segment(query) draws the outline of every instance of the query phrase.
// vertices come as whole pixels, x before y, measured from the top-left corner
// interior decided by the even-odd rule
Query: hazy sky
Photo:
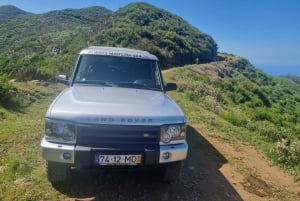
[[[210,35],[214,38],[218,45],[220,52],[232,53],[249,59],[251,63],[258,67],[262,67],[266,71],[271,74],[280,74],[280,72],[286,72],[281,74],[293,73],[291,69],[289,72],[288,68],[294,68],[298,72],[294,74],[300,74],[300,0],[147,0],[146,2],[171,12],[181,17],[197,28],[201,31]],[[113,11],[130,3],[138,1],[126,0],[0,0],[0,5],[14,5],[25,11],[36,13],[44,13],[53,10],[59,10],[67,8],[80,8],[92,6],[102,6]],[[273,72],[270,67],[277,66]]]

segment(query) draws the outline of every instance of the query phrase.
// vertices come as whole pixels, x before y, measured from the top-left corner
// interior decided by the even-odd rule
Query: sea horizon
[[[261,70],[266,73],[270,75],[277,76],[284,76],[289,75],[300,76],[300,65],[288,65],[282,64],[283,65],[275,64],[277,65],[272,64],[268,65],[263,64],[265,65],[255,65],[255,67],[259,68]]]

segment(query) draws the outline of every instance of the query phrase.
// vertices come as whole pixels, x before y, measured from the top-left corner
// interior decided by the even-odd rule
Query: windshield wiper
[[[112,84],[114,84],[119,87],[135,88],[140,89],[155,90],[160,91],[160,89],[148,86],[145,84],[130,82],[115,82]]]
[[[97,85],[113,87],[119,87],[132,88],[141,89],[154,90],[161,91],[161,89],[156,88],[148,86],[145,84],[130,82],[109,82],[101,80],[78,80],[74,82],[76,83],[83,84],[88,84]]]
[[[87,84],[99,85],[104,86],[115,86],[114,84],[106,81],[100,80],[78,80],[74,83]]]
[[[113,83],[119,87],[123,87],[136,88],[145,88],[145,85],[143,84],[134,83],[130,82],[115,82]]]

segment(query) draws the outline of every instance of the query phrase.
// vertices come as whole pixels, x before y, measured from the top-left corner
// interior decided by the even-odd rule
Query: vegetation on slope
[[[287,75],[285,76],[281,76],[287,78],[299,84],[300,84],[300,77],[298,76],[291,75]]]
[[[13,6],[9,5],[5,6],[1,6],[0,9],[0,23],[4,23],[8,21],[17,19],[18,18],[20,19],[30,13],[28,13]]]
[[[52,11],[48,13],[38,15],[26,12],[12,6],[4,6],[0,7],[0,81],[1,85],[0,90],[0,105],[12,99],[15,93],[8,81],[10,79],[15,79],[19,81],[38,80],[48,80],[58,74],[70,74],[74,62],[79,51],[83,48],[92,45],[105,45],[137,48],[147,50],[155,54],[160,58],[163,67],[176,66],[187,64],[212,61],[216,58],[217,50],[217,45],[211,37],[201,32],[179,17],[168,12],[145,3],[133,3],[114,12],[101,7],[93,7],[81,9],[69,9],[58,11]]]
[[[188,101],[216,114],[216,115],[230,123],[235,127],[242,129],[241,133],[238,137],[251,141],[255,144],[259,144],[275,162],[289,169],[300,178],[300,85],[287,79],[268,76],[251,65],[246,59],[231,57],[230,61],[216,62],[208,64],[186,66],[177,70],[170,77],[178,83],[181,95],[181,102]],[[192,112],[187,112],[191,122],[195,120],[200,123],[199,114],[192,114]]]
[[[12,78],[16,78],[21,81],[36,79],[43,80],[49,79],[58,72],[69,72],[74,62],[76,55],[81,48],[86,47],[93,27],[97,23],[101,23],[103,18],[112,12],[102,7],[92,7],[90,8],[74,10],[69,9],[60,11],[55,11],[44,14],[38,15],[26,13],[21,18],[17,17],[6,21],[0,24],[0,74],[6,74]],[[17,9],[13,7],[8,7],[13,14]],[[2,12],[4,7],[0,7],[0,13]]]
[[[181,66],[186,64],[210,62],[216,59],[217,55],[217,45],[211,37],[206,34],[202,33],[194,27],[189,24],[181,18],[168,12],[145,3],[134,3],[118,10],[113,14],[109,22],[109,27],[99,34],[96,39],[101,44],[105,44],[109,46],[127,46],[135,48],[148,50],[158,56],[161,62],[162,67],[164,68],[172,66]]]
[[[217,45],[211,37],[201,32],[182,19],[168,12],[144,3],[134,3],[113,12],[101,7],[94,7],[82,9],[69,9],[58,11],[54,11],[47,13],[38,15],[25,12],[12,6],[6,6],[0,7],[0,16],[10,13],[0,25],[0,74],[6,74],[10,77],[15,77],[19,80],[29,80],[34,79],[45,80],[50,78],[58,73],[69,73],[76,56],[80,49],[92,45],[106,45],[128,47],[133,47],[148,50],[157,55],[161,59],[164,69],[174,65],[179,66],[192,63],[196,60],[203,63],[215,59],[217,52]]]

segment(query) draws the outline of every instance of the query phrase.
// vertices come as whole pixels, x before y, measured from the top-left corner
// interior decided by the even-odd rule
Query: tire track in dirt
[[[271,163],[271,162],[263,153],[247,143],[242,142],[238,142],[234,146],[223,141],[218,140],[215,135],[208,133],[200,133],[207,140],[220,152],[227,158],[230,162],[223,165],[220,169],[222,173],[233,186],[243,199],[248,201],[265,200],[300,200],[300,184],[294,181],[294,177]],[[203,125],[194,125],[194,129],[200,130]]]

